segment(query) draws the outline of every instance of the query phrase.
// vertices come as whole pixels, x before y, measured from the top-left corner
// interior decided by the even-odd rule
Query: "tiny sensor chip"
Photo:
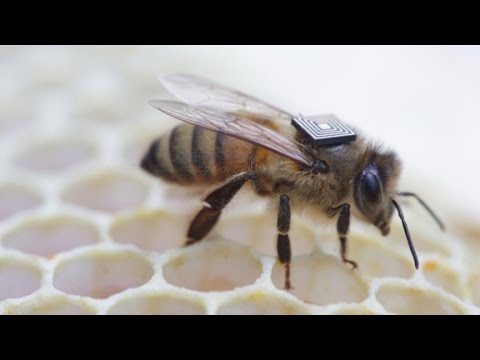
[[[314,145],[332,145],[350,142],[356,139],[356,133],[334,115],[323,115],[304,117],[301,115],[292,119],[292,124],[293,126],[307,135]]]

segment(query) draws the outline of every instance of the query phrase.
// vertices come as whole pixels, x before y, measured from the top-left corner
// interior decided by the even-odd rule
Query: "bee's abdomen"
[[[142,169],[155,176],[157,176],[169,181],[176,181],[175,172],[169,158],[168,145],[169,136],[162,136],[151,143],[150,147],[142,159],[140,165]]]
[[[148,172],[165,180],[181,184],[211,184],[223,181],[228,177],[247,168],[249,157],[255,146],[241,141],[241,146],[238,145],[239,140],[211,131],[199,127],[188,125],[179,125],[153,142],[141,161],[141,167]],[[232,160],[232,149],[234,158]]]

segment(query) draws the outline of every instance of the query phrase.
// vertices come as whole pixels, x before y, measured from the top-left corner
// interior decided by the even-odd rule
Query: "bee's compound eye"
[[[376,201],[379,197],[381,192],[381,187],[380,180],[376,174],[372,172],[366,172],[366,174],[364,175],[362,183],[365,194],[368,200],[372,201]]]

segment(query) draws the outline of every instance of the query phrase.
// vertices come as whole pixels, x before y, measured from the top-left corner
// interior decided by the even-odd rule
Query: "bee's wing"
[[[208,108],[196,107],[186,104],[174,101],[160,100],[154,100],[149,103],[159,110],[169,115],[193,125],[202,127],[206,129],[222,133],[260,146],[305,166],[310,166],[313,160],[299,149],[296,144],[279,133],[267,127],[261,125],[239,114],[228,113]]]
[[[226,112],[245,112],[258,115],[275,120],[291,121],[292,115],[284,111],[255,98],[238,91],[211,82],[191,75],[183,74],[173,74],[161,77],[160,80],[165,88],[175,97],[181,101],[190,105],[217,109]]]

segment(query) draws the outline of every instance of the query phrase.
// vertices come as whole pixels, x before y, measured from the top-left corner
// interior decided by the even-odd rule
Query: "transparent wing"
[[[221,110],[225,112],[245,112],[254,114],[275,120],[291,121],[292,115],[284,111],[255,98],[240,92],[191,75],[183,74],[174,74],[160,77],[162,84],[171,94],[182,102],[195,106],[206,107]]]
[[[275,131],[238,114],[224,112],[207,108],[194,107],[180,102],[163,100],[154,100],[149,103],[159,110],[182,121],[214,131],[223,133],[230,136],[258,145],[305,166],[310,166],[313,160],[302,152],[295,143]]]

